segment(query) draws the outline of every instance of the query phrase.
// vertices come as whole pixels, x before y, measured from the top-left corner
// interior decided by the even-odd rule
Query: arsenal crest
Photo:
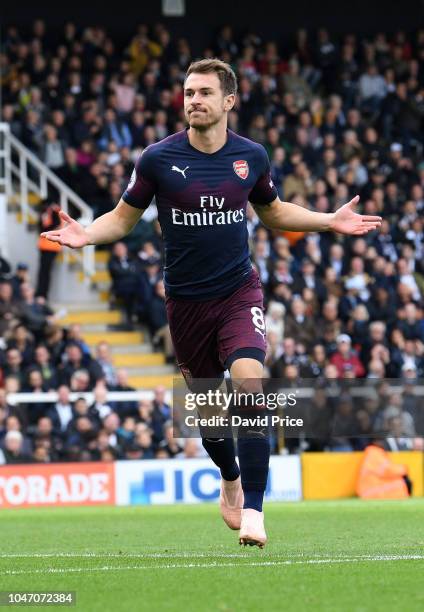
[[[249,167],[247,161],[243,160],[238,160],[233,163],[233,167],[234,171],[240,178],[244,180],[248,177],[249,171]]]

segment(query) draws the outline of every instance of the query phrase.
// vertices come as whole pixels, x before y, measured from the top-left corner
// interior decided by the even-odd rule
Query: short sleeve
[[[258,165],[261,169],[260,175],[256,183],[249,194],[249,201],[255,205],[264,206],[268,205],[278,197],[278,193],[271,177],[271,170],[268,156],[264,148],[260,144],[259,149],[259,156]]]
[[[135,208],[146,209],[151,202],[155,194],[156,188],[153,171],[152,162],[152,153],[147,147],[141,154],[136,163],[128,185],[122,197],[124,201]]]

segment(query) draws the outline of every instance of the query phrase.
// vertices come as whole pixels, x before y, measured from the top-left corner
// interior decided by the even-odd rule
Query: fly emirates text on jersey
[[[224,225],[243,222],[244,218],[244,209],[227,210],[225,211],[221,210],[225,202],[225,197],[205,196],[200,196],[200,206],[201,210],[198,212],[186,212],[176,208],[172,208],[172,221],[175,225],[198,226]]]

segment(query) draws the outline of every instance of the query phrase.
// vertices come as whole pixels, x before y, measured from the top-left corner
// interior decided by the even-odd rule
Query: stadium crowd
[[[264,145],[270,157],[273,180],[281,198],[326,213],[360,194],[359,211],[384,217],[381,230],[359,238],[313,233],[272,232],[261,226],[252,208],[247,209],[252,257],[265,291],[268,352],[266,361],[267,375],[294,383],[301,378],[322,381],[405,379],[408,384],[424,375],[424,165],[423,146],[424,90],[424,31],[365,37],[349,34],[337,38],[323,28],[313,35],[300,29],[292,41],[265,41],[255,34],[238,35],[227,25],[215,35],[201,56],[219,57],[233,66],[239,78],[239,96],[229,119],[230,128]],[[116,42],[103,27],[82,28],[66,22],[62,32],[49,30],[41,19],[28,32],[10,25],[3,36],[0,57],[3,102],[2,120],[8,122],[13,133],[91,206],[96,217],[115,206],[127,184],[137,157],[145,147],[184,127],[182,77],[194,56],[188,38],[175,39],[163,25],[140,25],[124,45]],[[108,344],[101,343],[92,357],[77,325],[61,330],[44,295],[35,295],[24,263],[13,275],[6,261],[2,261],[0,288],[0,415],[1,461],[41,461],[174,456],[184,451],[172,437],[168,408],[159,397],[152,404],[110,405],[106,389],[128,389],[125,370],[115,371]],[[114,298],[124,304],[129,328],[136,320],[149,327],[156,344],[163,342],[169,361],[172,354],[164,306],[161,235],[153,204],[125,242],[114,245],[109,265]],[[332,408],[329,422],[354,422],[370,435],[382,430],[398,439],[416,434],[403,410],[409,387],[387,405],[387,397],[372,409]],[[8,406],[8,392],[59,389],[57,405]],[[339,444],[330,442],[326,428],[321,442],[303,440],[303,448],[357,448],[347,434]],[[69,389],[78,392],[94,389],[95,401],[91,407],[82,398],[70,406]],[[294,451],[300,448],[298,441],[287,445]],[[185,454],[196,453],[191,441]]]

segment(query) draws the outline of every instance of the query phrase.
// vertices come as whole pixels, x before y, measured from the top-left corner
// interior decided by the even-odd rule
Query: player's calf
[[[235,481],[228,481],[223,478],[221,479],[220,508],[223,519],[229,528],[235,530],[239,530],[241,526],[241,517],[244,500],[243,490],[242,490],[240,476]]]

